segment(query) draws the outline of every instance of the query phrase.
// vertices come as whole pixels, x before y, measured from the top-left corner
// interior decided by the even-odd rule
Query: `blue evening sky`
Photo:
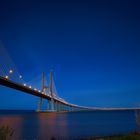
[[[30,80],[42,73],[43,68],[47,76],[51,68],[53,70],[55,83],[57,88],[58,94],[69,102],[81,105],[97,107],[132,107],[137,105],[140,100],[140,0],[63,0],[49,0],[0,0],[0,38],[18,69],[25,79]],[[38,98],[18,91],[0,86],[0,109],[37,109]],[[47,105],[46,101],[44,101],[43,106]]]

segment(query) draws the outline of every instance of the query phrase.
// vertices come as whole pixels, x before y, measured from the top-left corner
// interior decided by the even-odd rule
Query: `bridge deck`
[[[38,91],[28,87],[29,86],[24,86],[24,85],[13,81],[9,79],[7,79],[3,77],[0,76],[0,85],[1,85],[14,89],[30,94],[36,96],[49,100],[51,100],[51,97],[49,95],[43,94],[42,93]],[[139,107],[135,108],[104,108],[90,107],[76,106],[78,105],[71,104],[67,102],[64,102],[58,99],[54,98],[53,97],[54,101],[58,101],[57,102],[62,104],[65,105],[72,107],[84,109],[93,110],[102,110],[106,111],[109,110],[107,111],[116,110],[140,110],[140,108]]]
[[[49,100],[51,100],[51,97],[49,95],[43,94],[42,93],[38,91],[28,87],[29,86],[25,86],[22,84],[20,84],[16,82],[10,80],[0,76],[0,85],[1,85],[14,89],[24,92],[29,94],[43,98]],[[74,105],[70,105],[72,104],[67,103],[55,98],[54,99],[53,97],[54,101],[56,101],[62,104],[70,106],[77,107]]]

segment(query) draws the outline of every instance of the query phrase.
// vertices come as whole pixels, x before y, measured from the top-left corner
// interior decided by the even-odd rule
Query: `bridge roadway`
[[[32,95],[40,97],[45,99],[50,100],[52,99],[52,97],[46,94],[42,94],[44,93],[37,91],[39,90],[35,90],[29,87],[30,86],[25,86],[24,84],[18,83],[9,79],[7,79],[4,77],[0,76],[0,85],[1,85],[14,89],[27,93]],[[72,104],[69,103],[65,101],[63,101],[54,97],[55,98],[53,98],[55,102],[65,105],[70,107],[82,109],[83,108],[84,110],[84,107],[79,106]]]
[[[38,91],[31,88],[28,87],[30,86],[24,86],[24,84],[18,83],[13,81],[9,79],[3,78],[5,77],[0,76],[0,85],[1,85],[14,89],[30,94],[36,96],[49,100],[53,99],[52,98],[52,97],[46,94],[44,94]],[[81,110],[81,109],[84,110],[82,109],[89,110],[100,110],[105,111],[120,110],[140,110],[140,107],[130,108],[106,108],[90,107],[80,106],[73,104],[71,104],[65,101],[59,100],[61,99],[53,98],[55,102],[57,102],[64,105],[75,108]]]

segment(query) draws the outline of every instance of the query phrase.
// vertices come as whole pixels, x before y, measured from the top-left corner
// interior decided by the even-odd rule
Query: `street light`
[[[25,86],[26,86],[26,84],[22,84]]]
[[[9,72],[11,75],[13,72],[13,70],[10,69]]]
[[[19,78],[21,79],[22,77],[20,74]]]
[[[8,75],[6,75],[5,78],[8,79]]]

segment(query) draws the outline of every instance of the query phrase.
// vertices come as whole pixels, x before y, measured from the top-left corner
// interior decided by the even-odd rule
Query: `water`
[[[137,126],[135,122],[135,117],[134,112],[133,110],[129,111],[87,111],[79,112],[57,113],[39,113],[31,111],[0,111],[0,126],[3,125],[7,125],[11,127],[15,130],[14,134],[10,140],[36,140],[34,139],[41,140],[48,140],[52,138],[58,139],[77,138],[82,138],[96,136],[105,136],[123,134],[131,132],[135,130],[136,130]]]

